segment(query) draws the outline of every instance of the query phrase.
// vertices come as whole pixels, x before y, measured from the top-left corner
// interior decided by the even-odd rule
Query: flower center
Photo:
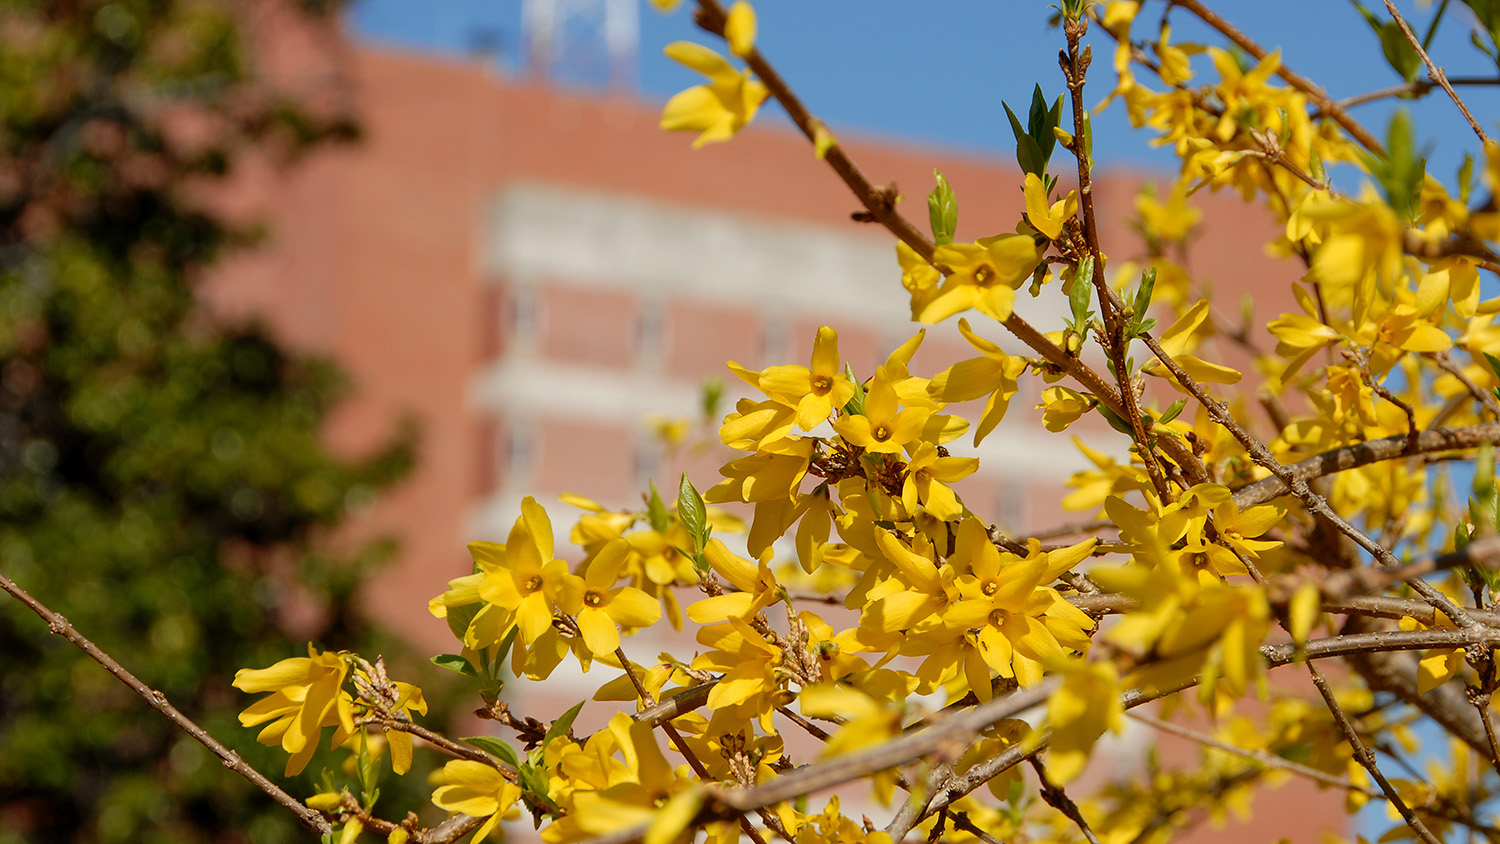
[[[979,286],[988,286],[996,278],[996,273],[992,268],[987,265],[983,265],[976,270],[974,276],[975,284]]]
[[[982,591],[985,596],[993,596],[998,590],[998,582],[994,580],[988,580],[983,583]]]
[[[999,628],[1003,628],[1008,621],[1010,614],[1008,611],[1001,609],[994,609],[989,616],[989,623]]]
[[[603,602],[603,596],[597,591],[590,590],[585,593],[583,600],[584,604],[590,607],[599,607]]]
[[[877,441],[884,442],[890,438],[892,432],[889,426],[881,424],[875,427],[872,433],[873,438]]]
[[[813,394],[820,396],[825,395],[831,390],[832,380],[828,375],[815,375],[812,379],[811,385]]]
[[[524,582],[524,587],[527,592],[534,592],[541,588],[542,582],[542,578],[538,575],[533,575]]]

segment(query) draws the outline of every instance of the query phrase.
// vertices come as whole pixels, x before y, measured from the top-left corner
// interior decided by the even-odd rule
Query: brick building
[[[293,345],[330,354],[353,374],[358,394],[339,414],[329,435],[341,447],[357,451],[383,439],[399,414],[415,415],[423,432],[417,473],[378,505],[359,529],[397,534],[403,543],[398,562],[368,585],[368,607],[430,653],[451,649],[451,635],[424,605],[470,565],[463,545],[475,538],[503,539],[525,493],[547,504],[561,533],[574,515],[555,496],[574,491],[615,507],[636,503],[649,478],[673,490],[679,466],[665,457],[644,420],[647,414],[692,415],[705,377],[723,376],[732,398],[739,385],[721,366],[731,358],[752,367],[806,361],[817,325],[837,327],[844,356],[863,377],[914,330],[888,234],[849,220],[856,204],[801,137],[768,116],[729,143],[691,151],[688,138],[657,129],[659,106],[623,98],[581,95],[503,78],[481,63],[356,47],[345,59],[368,139],[358,147],[322,155],[292,174],[252,174],[235,202],[272,223],[268,248],[233,264],[213,285],[214,306],[227,313],[266,312]],[[980,451],[985,465],[959,488],[969,505],[1020,531],[1058,521],[1061,482],[1083,462],[1067,438],[1042,432],[1034,384],[1026,383],[1001,428]],[[846,146],[873,181],[896,180],[917,217],[937,165],[959,192],[961,240],[1011,229],[1022,211],[1019,174],[1007,163],[845,137]],[[1193,248],[1195,270],[1232,302],[1291,271],[1259,251],[1272,229],[1233,197],[1202,194],[1205,222]],[[1244,840],[1315,839],[1308,812],[1322,815],[1342,797],[1297,785],[1275,793],[1283,811],[1264,813]],[[1127,224],[1142,175],[1116,172],[1100,179],[1096,192],[1105,250],[1127,258],[1140,247]],[[972,353],[951,322],[931,329],[913,370],[926,375]],[[1021,313],[1050,329],[1067,305],[1056,294],[1021,303]],[[700,489],[715,483],[722,450],[691,463]],[[1124,452],[1119,436],[1095,427],[1110,449]],[[560,697],[578,700],[565,673]],[[1261,320],[1282,309],[1261,299]],[[1000,331],[980,331],[1010,347]]]

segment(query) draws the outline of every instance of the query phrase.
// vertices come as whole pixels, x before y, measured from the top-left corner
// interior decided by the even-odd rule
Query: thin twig
[[[1408,452],[1404,434],[1333,449],[1283,467],[1283,476],[1275,475],[1237,489],[1234,493],[1236,504],[1242,509],[1268,502],[1288,493],[1287,480],[1308,481],[1378,462],[1410,456],[1411,453],[1427,453],[1475,448],[1482,444],[1500,442],[1500,422],[1457,428],[1443,428],[1429,429],[1421,433],[1414,452]]]
[[[1391,0],[1384,0],[1385,6],[1427,68],[1429,77],[1440,85],[1456,105],[1482,143],[1488,144],[1489,140],[1485,133],[1447,79],[1445,72],[1433,63],[1428,53]]]
[[[1466,689],[1469,701],[1476,709],[1483,727],[1490,750],[1490,761],[1497,773],[1500,773],[1500,741],[1497,737],[1492,715],[1490,709],[1491,695],[1471,686]]]
[[[1153,445],[1143,425],[1139,403],[1127,362],[1128,343],[1127,320],[1112,300],[1106,278],[1096,221],[1090,158],[1079,143],[1072,147],[1078,176],[1079,216],[1085,249],[1091,259],[1092,277],[1086,281],[1099,291],[1100,309],[1106,330],[1100,339],[1114,372],[1124,411],[1122,415],[1130,426],[1138,455],[1161,500],[1171,504],[1175,496],[1157,459]],[[1080,49],[1081,39],[1087,30],[1088,18],[1064,19],[1067,49],[1059,58],[1069,91],[1074,137],[1084,138],[1089,130],[1083,98],[1091,52]],[[1086,280],[1076,279],[1073,283],[1081,283]]]
[[[1047,775],[1043,764],[1035,755],[1027,760],[1038,777],[1040,786],[1039,793],[1043,801],[1066,816],[1078,827],[1090,844],[1100,844],[1099,840],[1086,821],[1076,803],[1066,793],[1063,788],[1053,783]]]
[[[1286,771],[1321,783],[1374,797],[1382,796],[1380,792],[1354,783],[1348,780],[1290,760],[1270,752],[1241,747],[1221,740],[1214,736],[1134,711],[1126,714],[1131,718],[1158,730],[1178,736],[1211,748],[1252,760],[1270,768]]]
[[[1331,714],[1353,750],[1355,759],[1364,767],[1408,825],[1425,844],[1442,844],[1412,810],[1380,770],[1373,752],[1365,745],[1335,697],[1324,675],[1314,662],[1309,661],[1307,665],[1313,681]]]
[[[383,726],[393,730],[407,733],[420,738],[454,758],[463,759],[479,762],[497,769],[504,777],[512,782],[517,782],[518,773],[504,762],[475,747],[449,738],[408,720],[391,719],[382,721]]]
[[[953,822],[955,827],[960,828],[976,836],[985,844],[1005,844],[986,831],[974,824],[965,812],[954,811],[950,810],[949,815]]]
[[[206,731],[174,707],[160,691],[153,690],[74,628],[66,618],[52,610],[30,595],[1,573],[0,588],[20,601],[45,621],[50,631],[67,639],[138,695],[152,708],[220,758],[223,765],[239,774],[292,813],[305,827],[323,834],[331,834],[333,827],[323,815],[295,799],[240,758],[238,754],[218,742]]]
[[[1500,420],[1500,402],[1491,391],[1483,389],[1466,374],[1452,359],[1448,351],[1427,354],[1442,369],[1452,375],[1465,387],[1467,391],[1489,411],[1495,419]]]
[[[1413,455],[1416,451],[1420,435],[1415,409],[1383,385],[1377,382],[1369,368],[1369,356],[1362,352],[1346,350],[1344,354],[1355,363],[1363,380],[1377,395],[1403,412],[1406,417],[1408,427],[1406,452]]]
[[[1438,86],[1433,80],[1415,80],[1411,82],[1353,96],[1339,101],[1339,105],[1345,109],[1386,98],[1409,96],[1422,97]],[[1447,80],[1451,86],[1500,86],[1500,77],[1452,77]],[[1315,112],[1311,117],[1316,118],[1320,114]]]

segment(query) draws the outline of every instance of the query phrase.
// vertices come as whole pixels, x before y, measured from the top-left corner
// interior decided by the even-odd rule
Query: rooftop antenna
[[[607,88],[618,92],[635,88],[639,31],[639,0],[524,0],[523,11],[527,68],[532,77],[566,85]]]

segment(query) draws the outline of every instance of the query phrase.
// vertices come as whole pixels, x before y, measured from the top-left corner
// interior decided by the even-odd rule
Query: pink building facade
[[[352,375],[358,390],[329,431],[337,446],[357,452],[381,441],[401,414],[416,417],[423,434],[416,474],[357,525],[356,532],[397,534],[403,546],[398,561],[367,586],[368,609],[430,653],[453,649],[447,627],[427,614],[425,602],[470,568],[464,545],[472,539],[504,539],[523,495],[537,495],[563,533],[574,515],[556,496],[573,491],[612,506],[634,506],[651,478],[667,493],[686,464],[701,489],[713,485],[727,449],[686,462],[670,459],[646,423],[647,415],[693,416],[707,376],[724,380],[727,408],[743,387],[722,366],[729,359],[753,367],[806,361],[819,324],[837,328],[843,355],[863,378],[914,331],[889,234],[849,220],[858,205],[803,138],[768,118],[727,143],[692,151],[687,137],[658,130],[658,105],[584,96],[501,79],[481,64],[359,48],[348,61],[367,141],[317,158],[292,174],[255,173],[238,199],[272,224],[268,248],[235,263],[213,285],[214,306],[226,313],[266,312],[293,345],[333,355]],[[969,506],[1017,532],[1065,519],[1058,505],[1067,475],[1086,464],[1067,438],[1042,431],[1035,384],[1026,383],[1001,428],[978,451],[984,467],[959,487]],[[1005,162],[844,138],[853,156],[876,183],[894,180],[907,194],[907,213],[922,219],[934,165],[953,183],[960,201],[960,240],[1012,229],[1022,210],[1019,173]],[[1254,294],[1262,321],[1284,310],[1293,270],[1259,252],[1272,228],[1233,197],[1204,195],[1205,222],[1193,247],[1194,270],[1231,302]],[[1259,798],[1280,804],[1235,838],[1316,840],[1310,817],[1327,817],[1340,796],[1295,786]],[[1106,252],[1123,260],[1141,248],[1127,224],[1142,177],[1119,173],[1099,180],[1096,193]],[[973,353],[951,322],[931,329],[912,369],[927,375]],[[1059,295],[1024,300],[1018,310],[1045,329],[1058,325],[1067,305]],[[1097,446],[1123,455],[1125,442],[1106,428],[1078,426]],[[579,700],[583,679],[561,673],[548,691],[569,702]],[[654,654],[650,641],[631,648]]]

